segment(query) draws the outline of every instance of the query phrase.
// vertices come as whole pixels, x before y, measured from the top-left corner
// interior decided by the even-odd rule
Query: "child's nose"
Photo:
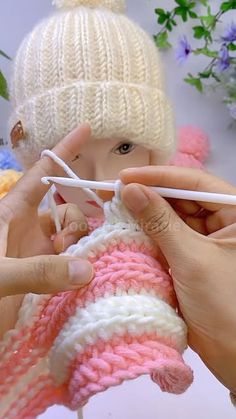
[[[95,168],[94,166],[93,180],[97,181],[101,181],[106,180],[105,171],[103,167],[101,166],[96,166]]]

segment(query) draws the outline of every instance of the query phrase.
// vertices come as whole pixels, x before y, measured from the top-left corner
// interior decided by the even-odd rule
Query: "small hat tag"
[[[12,146],[12,148],[15,148],[17,144],[17,142],[21,140],[26,138],[22,123],[21,121],[18,121],[15,125],[11,131],[10,135]]]

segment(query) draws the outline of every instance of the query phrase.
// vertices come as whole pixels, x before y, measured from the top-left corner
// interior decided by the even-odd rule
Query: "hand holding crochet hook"
[[[188,326],[189,345],[199,356],[216,377],[220,381],[230,390],[233,402],[235,402],[236,384],[236,336],[235,332],[236,324],[236,311],[235,307],[236,283],[235,279],[236,269],[236,208],[215,203],[190,201],[174,199],[169,203],[149,188],[136,184],[157,185],[164,187],[181,188],[199,191],[222,192],[229,194],[236,194],[236,188],[220,179],[199,170],[165,166],[128,169],[120,173],[122,183],[129,184],[122,190],[122,198],[124,203],[143,226],[147,234],[151,236],[164,254],[170,267],[179,304],[180,310]]]
[[[236,290],[235,276],[236,268],[236,217],[235,200],[236,188],[217,178],[200,170],[165,166],[149,166],[123,170],[119,173],[123,185],[130,184],[121,188],[121,195],[124,203],[141,224],[147,234],[152,237],[164,255],[170,267],[179,304],[180,311],[188,326],[189,334],[189,344],[213,373],[231,392],[231,397],[236,391],[236,370],[235,366],[236,342],[231,336],[236,324],[235,296]],[[113,194],[114,184],[99,182],[90,182],[79,179],[70,179],[46,177],[43,182],[51,181],[65,186],[98,188],[99,197],[105,200],[110,200]],[[170,198],[168,203],[160,195]],[[149,186],[140,186],[144,184]]]

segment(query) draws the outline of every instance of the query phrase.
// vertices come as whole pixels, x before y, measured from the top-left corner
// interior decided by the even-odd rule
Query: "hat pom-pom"
[[[81,6],[83,6],[91,8],[97,8],[102,7],[110,10],[117,13],[123,13],[125,12],[126,4],[125,0],[53,0],[52,3],[54,5],[59,9],[70,9],[75,8]]]

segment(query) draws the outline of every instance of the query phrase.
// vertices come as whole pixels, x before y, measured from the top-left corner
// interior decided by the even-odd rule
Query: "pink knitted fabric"
[[[203,164],[207,157],[209,153],[209,140],[207,134],[201,129],[197,127],[189,125],[179,128],[178,133],[178,144],[177,151],[174,157],[170,160],[170,165],[183,166],[203,169]]]
[[[105,222],[100,226],[67,250],[66,254],[87,258],[94,266],[95,278],[88,286],[79,291],[60,293],[56,295],[39,296],[31,294],[27,295],[23,302],[15,329],[7,332],[0,346],[0,418],[8,419],[12,418],[23,419],[35,418],[53,404],[61,404],[75,410],[87,403],[90,397],[97,393],[144,374],[150,374],[153,381],[159,385],[162,391],[179,394],[185,391],[193,380],[192,370],[183,362],[182,354],[187,346],[187,330],[184,322],[177,312],[177,302],[166,262],[154,243],[146,236],[127,210],[121,204],[118,188],[116,194],[112,201],[105,204]],[[93,229],[92,221],[89,228]]]

